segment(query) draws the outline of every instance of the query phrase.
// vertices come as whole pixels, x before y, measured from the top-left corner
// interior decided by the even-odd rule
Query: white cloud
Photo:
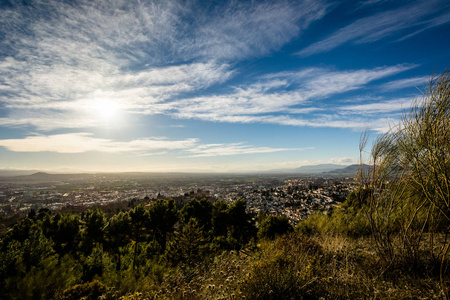
[[[362,88],[370,82],[397,74],[415,67],[414,65],[399,65],[390,67],[345,71],[336,71],[320,68],[314,68],[293,72],[265,75],[259,82],[236,88],[233,93],[228,94],[204,96],[179,100],[158,105],[153,105],[153,109],[182,119],[197,119],[218,122],[243,123],[265,123],[298,126],[325,127],[363,128],[368,121],[367,119],[359,119],[347,120],[335,115],[337,107],[327,107],[320,103],[329,97],[350,91]],[[307,118],[294,117],[290,116],[296,114],[307,115]],[[347,111],[351,110],[350,106]]]
[[[346,157],[338,157],[336,158],[332,158],[328,161],[329,163],[345,165],[347,164],[351,164],[355,163],[355,162],[354,158]]]
[[[225,156],[286,151],[301,150],[305,150],[310,148],[280,148],[258,147],[241,143],[201,144],[198,139],[192,138],[177,140],[170,140],[162,137],[144,138],[123,142],[116,141],[109,139],[93,137],[93,134],[87,133],[65,133],[67,134],[43,135],[30,136],[20,139],[6,139],[0,140],[0,146],[14,152],[47,152],[64,153],[68,154],[92,152],[115,153],[129,153],[137,156],[154,155],[161,155],[173,150],[190,153],[186,157],[202,157]]]
[[[419,76],[421,77],[416,77],[397,80],[386,83],[382,85],[381,86],[382,89],[388,91],[401,89],[411,87],[416,87],[421,88],[425,84],[428,82],[429,78],[425,76]]]
[[[373,81],[391,76],[415,67],[410,64],[358,70],[333,70],[325,68],[307,68],[298,71],[282,72],[265,75],[229,90],[222,88],[216,93],[211,92],[213,87],[223,84],[238,73],[233,64],[236,60],[263,55],[280,48],[326,14],[329,5],[322,1],[307,0],[301,1],[224,2],[217,6],[209,6],[197,1],[127,2],[105,1],[90,1],[73,4],[50,0],[33,2],[28,7],[15,2],[11,8],[0,9],[0,34],[4,35],[0,43],[5,52],[0,57],[0,90],[3,108],[8,112],[0,118],[0,126],[33,126],[38,130],[46,131],[65,128],[82,129],[123,124],[132,114],[149,115],[162,114],[177,118],[236,123],[266,123],[299,126],[359,128],[367,119],[346,120],[332,111],[335,107],[328,107],[326,102],[330,97],[363,88]],[[106,120],[94,112],[99,101],[110,103],[116,107],[117,114],[113,120]]]
[[[362,114],[381,114],[393,112],[400,112],[406,109],[410,108],[413,103],[414,99],[410,98],[402,98],[398,99],[392,100],[387,101],[363,104],[355,105],[351,105],[339,107],[338,110],[345,113]]]
[[[99,125],[99,120],[76,117],[80,107],[98,99],[109,99],[121,105],[122,109],[128,112],[143,114],[155,114],[167,109],[166,102],[185,93],[194,92],[225,82],[236,73],[227,61],[263,55],[279,48],[303,31],[313,21],[323,17],[328,6],[324,1],[305,0],[300,2],[280,1],[276,2],[266,1],[251,3],[221,2],[215,6],[206,5],[200,1],[172,1],[152,2],[130,1],[91,1],[72,3],[50,0],[46,1],[34,1],[26,5],[17,2],[0,10],[0,29],[2,54],[0,58],[0,90],[4,107],[8,109],[8,115],[0,120],[0,124],[7,126],[33,125],[42,130],[65,128],[81,128]]]
[[[284,151],[291,151],[295,150],[300,151],[312,149],[313,148],[279,148],[261,147],[257,147],[246,145],[243,143],[233,143],[229,144],[209,144],[198,146],[187,151],[190,152],[195,153],[186,157],[202,157],[221,156],[225,156],[247,154],[266,153],[270,153]]]
[[[128,152],[137,153],[167,149],[165,150],[184,149],[194,146],[199,141],[196,139],[188,139],[172,141],[162,138],[146,138],[134,140],[127,142],[119,142],[108,139],[94,137],[89,133],[68,133],[64,134],[60,134],[44,136],[43,135],[31,136],[21,139],[8,139],[0,140],[0,145],[11,151],[18,152],[44,152],[46,151],[60,153],[81,153],[93,151],[111,153],[124,153]]]
[[[186,40],[186,45],[180,48],[194,56],[199,55],[205,57],[235,59],[257,55],[264,55],[273,50],[277,50],[310,25],[310,23],[321,18],[325,15],[329,5],[322,1],[307,0],[303,1],[269,1],[245,3],[229,2],[225,6],[215,8],[206,15],[197,16],[199,30],[194,33],[192,39]]]
[[[449,5],[445,1],[437,0],[421,0],[397,9],[383,12],[367,17],[360,19],[349,25],[340,29],[330,36],[305,48],[297,53],[300,57],[328,51],[349,42],[357,43],[371,43],[396,34],[400,34],[409,29],[413,30],[419,25],[427,24],[426,29],[441,25],[450,22]]]
[[[368,69],[339,71],[322,68],[309,68],[297,71],[268,74],[249,84],[236,87],[231,93],[215,94],[177,100],[171,100],[175,96],[185,92],[198,90],[228,79],[233,73],[228,65],[209,62],[149,69],[140,72],[123,74],[111,74],[87,73],[74,70],[72,80],[58,81],[60,77],[64,78],[62,71],[48,75],[31,72],[27,80],[40,88],[34,91],[32,96],[6,100],[4,105],[10,109],[9,117],[0,118],[0,125],[11,126],[33,125],[42,130],[49,130],[61,128],[83,128],[104,126],[107,120],[102,119],[100,113],[90,111],[99,101],[109,102],[117,108],[118,112],[116,123],[121,123],[120,116],[126,114],[164,114],[179,118],[236,123],[265,122],[273,123],[274,119],[284,120],[276,124],[287,124],[301,126],[322,126],[323,122],[284,118],[272,114],[311,114],[325,110],[323,106],[315,104],[328,97],[358,89],[375,80],[391,76],[415,67],[415,65],[401,65]],[[53,98],[38,97],[39,93],[48,93]],[[83,78],[87,79],[87,83],[83,83]],[[332,127],[343,123],[337,122]]]
[[[226,64],[217,65],[211,62],[149,69],[141,72],[131,73],[100,73],[94,70],[86,71],[61,67],[55,68],[45,68],[28,72],[23,71],[23,75],[6,74],[7,86],[2,90],[12,95],[4,98],[3,104],[9,111],[9,117],[0,118],[0,124],[7,126],[32,125],[42,130],[65,128],[83,128],[101,125],[105,121],[93,114],[87,114],[86,110],[101,99],[112,102],[119,106],[124,113],[154,113],[153,104],[158,103],[182,93],[201,89],[228,79],[233,73]]]

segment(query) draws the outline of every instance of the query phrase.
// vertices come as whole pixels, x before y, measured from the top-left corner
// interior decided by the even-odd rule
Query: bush
[[[77,300],[82,299],[91,300],[97,299],[101,296],[105,295],[110,289],[106,286],[100,282],[96,280],[82,284],[76,285],[66,290],[62,293],[61,300]]]
[[[289,219],[284,216],[267,216],[261,223],[258,233],[258,238],[264,238],[273,239],[277,236],[285,234],[293,231],[293,227],[289,223]]]
[[[349,213],[341,209],[335,209],[331,215],[326,215],[319,213],[310,215],[308,219],[302,221],[297,225],[296,230],[297,231],[307,235],[320,234],[338,234],[356,238],[357,237],[367,236],[371,234],[369,223],[362,210],[359,210],[353,213]]]
[[[316,258],[322,255],[322,247],[312,239],[302,236],[297,233],[292,233],[281,237],[272,242],[263,242],[261,258],[252,263],[250,271],[246,275],[241,288],[242,295],[249,299],[301,299],[314,297],[321,294],[322,289],[318,284],[314,271]]]

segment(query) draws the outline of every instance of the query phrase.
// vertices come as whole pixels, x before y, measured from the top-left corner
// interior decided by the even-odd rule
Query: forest
[[[368,163],[372,168],[361,168],[355,183],[356,188],[341,205],[335,207],[330,214],[314,214],[294,228],[285,217],[246,213],[246,201],[241,199],[228,204],[223,201],[192,200],[182,207],[176,207],[173,200],[159,200],[145,206],[141,204],[108,216],[99,208],[92,208],[81,214],[52,212],[45,209],[31,212],[2,236],[0,244],[0,298],[5,299],[329,299],[379,298],[412,299],[448,298],[450,281],[449,267],[450,183],[450,75],[446,72],[431,78],[422,95],[404,115],[399,125],[376,137],[367,151],[370,139],[369,133],[363,133],[360,141],[361,164]]]

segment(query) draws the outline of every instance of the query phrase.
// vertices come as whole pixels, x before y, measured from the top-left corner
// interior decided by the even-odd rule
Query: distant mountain
[[[335,169],[330,171],[324,172],[322,173],[329,175],[350,175],[354,176],[358,171],[360,167],[360,165],[358,164],[354,164],[343,168]],[[363,164],[363,171],[366,172],[369,170],[370,166],[366,164]]]
[[[325,172],[331,171],[336,169],[344,167],[344,166],[336,164],[320,164],[316,165],[311,165],[303,166],[298,168],[286,169],[281,169],[271,170],[263,173],[286,173],[305,174],[303,175],[312,174],[319,174]]]
[[[48,173],[53,174],[81,174],[92,173],[94,172],[89,172],[82,170],[78,169],[66,168],[60,168],[56,169],[53,169],[48,171]]]
[[[315,174],[319,173],[328,172],[343,167],[342,165],[332,164],[319,164],[317,165],[310,165],[304,166],[294,169],[297,173]]]
[[[34,183],[43,182],[58,182],[63,181],[84,180],[94,178],[95,174],[51,174],[43,172],[37,172],[32,174],[7,177],[1,177],[0,182],[36,182]]]
[[[0,177],[10,177],[17,176],[30,175],[34,173],[38,172],[38,170],[26,170],[8,169],[0,169]]]
[[[78,169],[64,168],[53,169],[48,171],[34,170],[23,170],[8,168],[4,169],[0,169],[0,177],[6,177],[25,176],[30,175],[38,173],[47,174],[89,174],[87,173],[93,174],[93,172],[89,172],[82,170]]]

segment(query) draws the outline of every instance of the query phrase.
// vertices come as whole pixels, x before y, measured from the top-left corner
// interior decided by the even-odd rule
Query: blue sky
[[[375,136],[398,124],[403,109],[408,109],[431,74],[444,71],[450,60],[450,2],[444,0],[410,1],[369,0],[363,1],[119,1],[47,1],[2,1],[0,5],[0,168],[55,170],[65,168],[93,171],[213,171],[217,172],[270,170],[322,163],[352,164],[357,162],[360,133],[367,127]]]

